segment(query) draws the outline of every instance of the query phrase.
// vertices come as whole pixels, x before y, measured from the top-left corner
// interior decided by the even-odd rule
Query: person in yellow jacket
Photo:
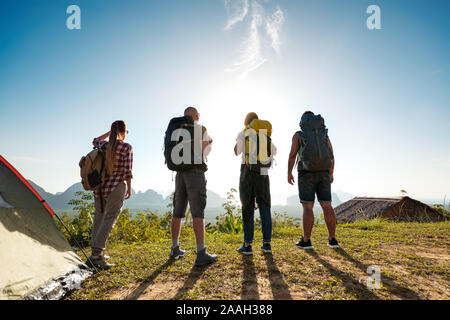
[[[272,128],[268,121],[259,120],[256,113],[252,112],[246,116],[244,121],[245,129],[238,134],[237,140],[234,150],[236,156],[242,154],[242,158],[239,188],[243,219],[244,239],[244,243],[238,250],[241,254],[248,255],[253,254],[252,247],[254,232],[254,220],[255,202],[258,205],[261,219],[263,238],[263,243],[261,248],[266,254],[271,252],[272,221],[271,216],[271,207],[270,184],[268,170],[271,165],[272,158],[276,153],[276,148],[272,143],[270,137]],[[254,142],[258,139],[257,143]]]

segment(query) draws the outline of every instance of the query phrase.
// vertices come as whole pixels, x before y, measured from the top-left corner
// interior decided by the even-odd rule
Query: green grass
[[[195,243],[192,228],[184,228],[180,241],[187,252],[186,256],[174,262],[168,260],[171,244],[170,235],[166,232],[150,240],[130,243],[116,242],[110,243],[107,251],[116,267],[94,275],[84,282],[80,290],[73,292],[65,298],[70,300],[91,299],[301,299],[450,299],[450,268],[449,264],[450,222],[428,223],[395,223],[378,219],[370,221],[363,221],[352,224],[338,225],[337,236],[342,249],[327,248],[327,232],[324,225],[314,227],[312,239],[315,250],[311,252],[302,251],[294,245],[302,233],[300,227],[275,227],[273,234],[273,254],[264,254],[258,249],[262,239],[260,230],[255,230],[254,257],[243,257],[236,250],[242,243],[242,234],[207,233],[206,243],[209,251],[218,254],[219,260],[210,266],[201,268],[193,267],[195,256]],[[381,289],[368,289],[366,282],[368,275],[366,271],[369,265],[378,265],[381,269]]]

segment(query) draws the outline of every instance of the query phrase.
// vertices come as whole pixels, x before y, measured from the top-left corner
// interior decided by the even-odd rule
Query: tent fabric
[[[54,212],[27,181],[0,155],[0,196],[3,200],[0,210],[0,299],[21,299],[32,293],[38,292],[40,288],[47,286],[55,279],[77,272],[83,268],[83,262],[73,250],[65,237],[57,227],[53,219]],[[85,272],[84,278],[88,277]]]

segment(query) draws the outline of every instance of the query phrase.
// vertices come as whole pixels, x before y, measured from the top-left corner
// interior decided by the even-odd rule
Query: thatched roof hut
[[[436,210],[421,202],[408,197],[390,198],[380,198],[356,197],[336,207],[335,210],[337,221],[342,223],[353,222],[362,219],[372,219],[376,217],[381,217],[398,221],[441,221],[446,220],[446,217]]]

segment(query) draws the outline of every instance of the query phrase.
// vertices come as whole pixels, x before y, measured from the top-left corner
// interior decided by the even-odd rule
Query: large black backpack
[[[195,128],[194,120],[188,116],[184,116],[171,119],[165,133],[164,144],[164,155],[166,164],[169,170],[180,172],[189,170],[195,168],[197,168],[203,171],[207,171],[207,166],[204,162],[202,156],[201,163],[194,163],[194,126]],[[174,163],[172,157],[172,153],[175,147],[179,146],[189,144],[191,152],[191,163]],[[190,140],[184,141],[184,137],[180,135],[176,141],[171,140],[177,135],[173,133],[178,129],[184,129],[188,131],[190,136]],[[180,149],[180,152],[176,151],[176,154],[183,158],[183,149]],[[203,126],[202,131],[206,130]]]
[[[302,170],[312,172],[326,171],[332,168],[332,164],[333,156],[330,148],[328,144],[328,131],[325,125],[323,117],[320,115],[315,115],[312,113],[303,114],[300,124],[301,131],[299,131],[302,142],[298,154],[300,158],[299,166],[299,170]]]

